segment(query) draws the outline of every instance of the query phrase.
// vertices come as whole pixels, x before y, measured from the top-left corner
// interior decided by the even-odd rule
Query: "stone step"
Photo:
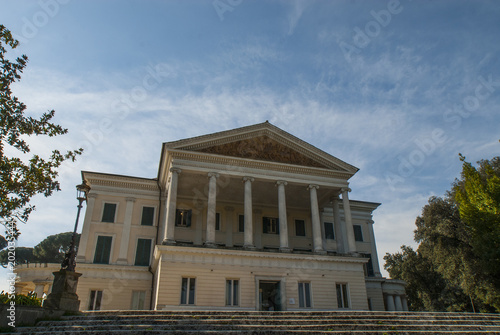
[[[154,325],[161,324],[165,324],[204,323],[237,324],[239,325],[250,324],[271,325],[284,323],[297,325],[328,324],[340,324],[353,323],[358,325],[365,324],[388,324],[401,325],[405,324],[420,325],[438,324],[443,325],[498,325],[498,323],[491,320],[434,320],[412,319],[393,319],[389,320],[369,319],[356,320],[355,322],[351,319],[308,319],[231,319],[233,318],[225,319],[220,318],[210,319],[177,319],[149,318],[129,318],[125,317],[121,319],[104,319],[100,320],[88,319],[73,320],[53,321],[40,321],[37,326],[48,327],[60,325],[66,325],[77,324],[82,326],[95,324],[97,322],[102,325],[117,323],[133,325],[136,324],[149,324]]]
[[[157,311],[98,311],[83,313],[79,315],[63,317],[61,321],[40,321],[36,327],[24,328],[16,328],[16,333],[39,335],[50,334],[156,334],[164,333],[173,334],[315,334],[437,334],[478,333],[500,334],[500,314],[444,313],[380,312],[335,311],[325,312],[318,311],[302,312],[261,312],[239,311]]]

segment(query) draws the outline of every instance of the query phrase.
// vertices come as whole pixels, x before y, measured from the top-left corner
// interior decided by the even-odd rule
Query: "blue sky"
[[[84,147],[86,153],[74,164],[64,164],[60,173],[62,191],[49,198],[37,197],[33,200],[38,209],[22,228],[18,246],[33,246],[48,235],[72,230],[76,213],[75,185],[80,183],[80,170],[88,170],[152,178],[156,176],[162,142],[180,139],[267,121],[361,169],[351,180],[351,198],[382,203],[374,217],[379,259],[387,252],[396,252],[402,244],[413,245],[414,220],[431,195],[443,196],[462,169],[458,156],[461,152],[472,162],[498,155],[500,150],[500,1],[252,1],[244,0],[186,1],[92,1],[62,0],[19,1],[3,0],[0,20],[22,43],[10,56],[26,53],[30,60],[21,81],[13,86],[14,93],[28,106],[28,114],[36,116],[50,109],[56,109],[56,122],[69,129],[68,135],[53,139],[30,139],[33,152],[46,154],[54,147],[64,150]]]

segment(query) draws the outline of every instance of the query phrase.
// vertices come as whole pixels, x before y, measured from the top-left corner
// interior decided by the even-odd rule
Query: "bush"
[[[37,298],[37,294],[33,291],[28,293],[28,295],[18,294],[15,295],[15,305],[33,306],[37,306],[41,307],[42,305],[42,298]],[[9,304],[11,299],[9,298],[9,294],[6,292],[2,291],[0,294],[0,304]]]

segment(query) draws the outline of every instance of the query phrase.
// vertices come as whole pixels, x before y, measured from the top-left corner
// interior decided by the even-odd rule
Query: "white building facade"
[[[265,121],[264,123],[163,144],[157,178],[151,179],[84,171],[81,177],[91,185],[77,258],[77,271],[82,273],[78,287],[82,310],[138,309],[171,310],[220,309],[284,311],[297,310],[407,310],[404,282],[385,279],[380,275],[373,225],[372,212],[381,204],[349,199],[349,180],[359,169],[328,154]],[[49,292],[53,272],[60,268],[55,264],[38,267],[19,266],[16,270],[20,279],[17,285],[19,293],[28,291]]]

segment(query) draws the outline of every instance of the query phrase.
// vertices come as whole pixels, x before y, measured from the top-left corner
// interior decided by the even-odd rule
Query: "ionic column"
[[[395,304],[393,295],[386,294],[386,303],[387,311],[395,311]]]
[[[253,236],[253,232],[252,209],[252,183],[255,179],[251,177],[244,177],[243,180],[245,184],[244,189],[244,248],[254,249]]]
[[[124,265],[128,263],[127,258],[128,249],[129,243],[133,209],[134,203],[136,199],[131,197],[126,199],[126,206],[124,222],[122,229],[121,241],[120,244],[119,255],[117,260],[117,264],[121,264]]]
[[[401,298],[399,295],[395,295],[394,298],[395,306],[395,310],[398,311],[403,311],[403,308]]]
[[[162,244],[175,244],[175,230],[176,208],[177,197],[178,181],[178,176],[181,172],[181,170],[177,168],[171,168],[170,170],[171,174],[170,179],[170,183],[168,187],[167,204],[165,219],[166,222],[161,222],[165,227],[164,239]]]
[[[408,307],[407,300],[405,296],[402,296],[401,301],[402,299],[403,311],[408,311]]]
[[[276,184],[278,187],[278,196],[279,218],[279,223],[280,245],[280,251],[285,252],[290,252],[291,250],[289,247],[289,241],[287,220],[286,203],[285,187],[288,183],[285,181],[277,181]]]
[[[338,252],[343,253],[347,253],[347,236],[345,227],[345,223],[340,219],[339,202],[338,194],[332,198],[332,203],[334,219],[335,232],[336,236],[337,246]]]
[[[86,255],[85,254],[87,247],[90,229],[92,216],[94,211],[95,201],[97,194],[95,193],[91,193],[87,195],[87,203],[85,215],[79,245],[77,254],[76,261],[80,263],[84,263],[86,259]]]
[[[215,246],[215,232],[216,210],[216,181],[220,174],[213,172],[208,173],[209,181],[208,203],[207,216],[207,223],[206,238],[205,245],[210,246]]]
[[[320,222],[319,209],[317,197],[317,192],[316,190],[320,187],[317,185],[309,185],[308,188],[310,191],[311,213],[312,225],[313,240],[314,252],[319,253],[325,253],[322,243],[321,228]]]
[[[226,241],[225,243],[227,247],[232,247],[233,245],[233,229],[234,211],[234,207],[228,206],[225,207],[226,215],[225,229],[226,237]]]
[[[382,276],[380,271],[377,252],[376,244],[375,239],[373,226],[374,222],[373,220],[369,220],[368,223],[369,230],[371,242],[371,254],[372,264],[374,272],[374,276],[378,277]]]
[[[351,213],[349,200],[348,196],[349,188],[342,188],[342,196],[344,212],[345,221],[346,225],[347,243],[348,248],[347,252],[351,253],[355,253],[356,251],[356,247]]]

